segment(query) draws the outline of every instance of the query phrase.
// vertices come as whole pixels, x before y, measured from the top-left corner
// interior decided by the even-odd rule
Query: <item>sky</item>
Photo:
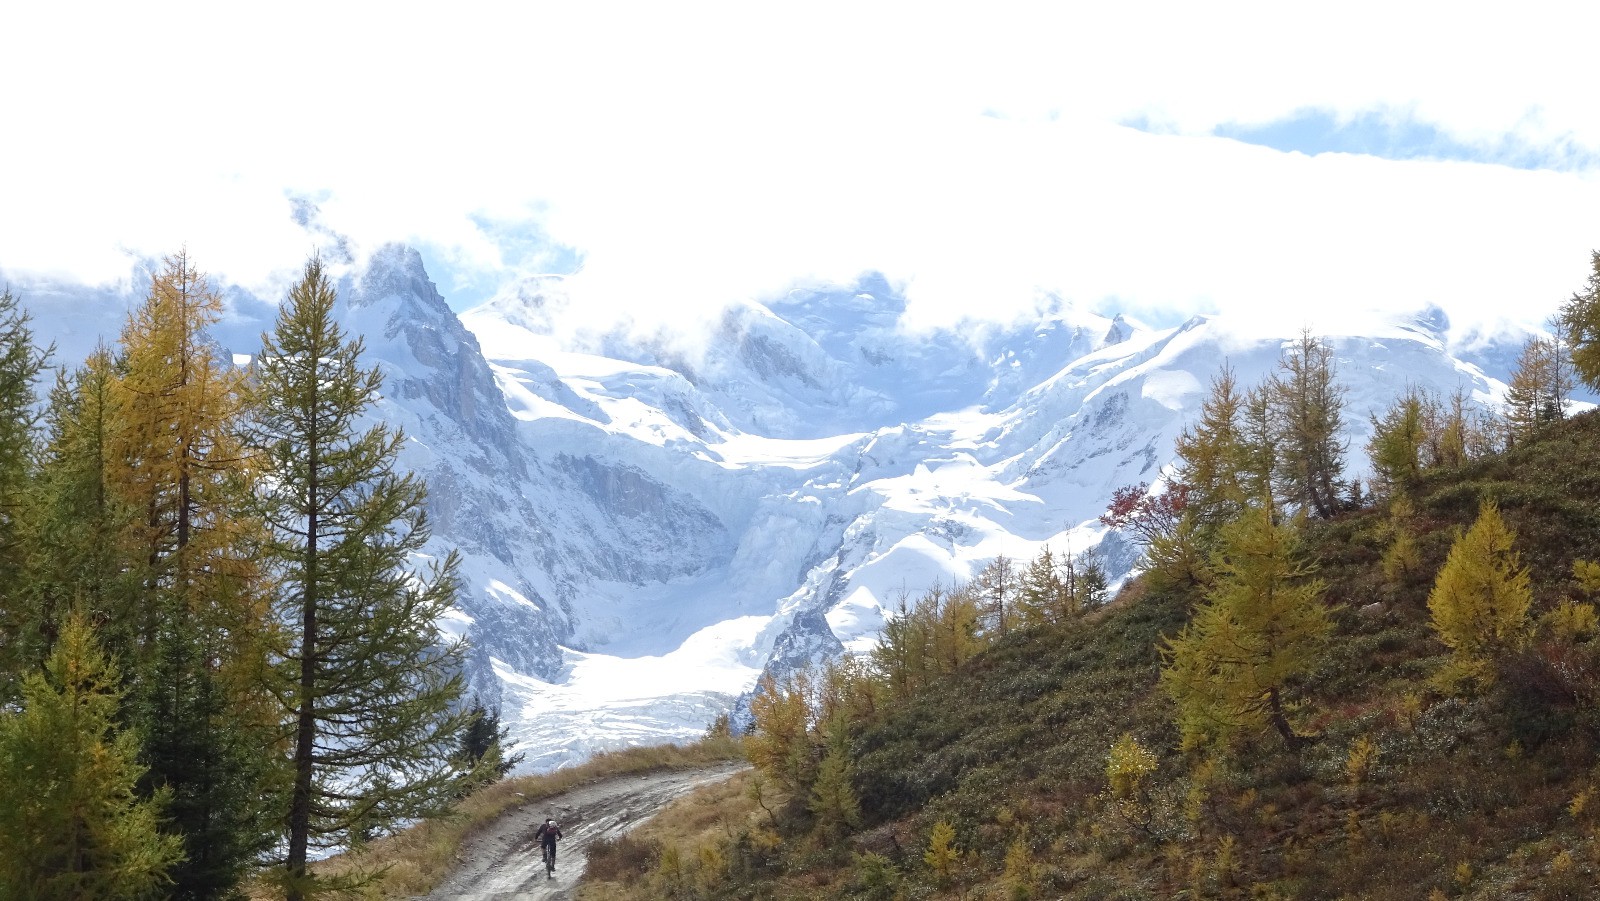
[[[417,245],[451,305],[464,310],[531,273],[563,273],[576,304],[600,317],[683,318],[816,282],[845,284],[879,271],[904,293],[915,322],[1016,317],[1050,297],[1159,322],[1195,313],[1237,314],[1329,331],[1350,310],[1444,307],[1458,329],[1536,326],[1584,283],[1600,231],[1600,107],[1592,58],[1600,3],[1105,4],[275,3],[4,4],[1,10],[0,274],[19,292],[44,280],[126,284],[140,262],[182,247],[216,279],[278,298],[310,253],[341,239],[360,256],[391,240]]]

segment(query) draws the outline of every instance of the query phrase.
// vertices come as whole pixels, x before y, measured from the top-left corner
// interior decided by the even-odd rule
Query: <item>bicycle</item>
[[[555,867],[555,850],[552,844],[542,844],[542,854],[544,863],[547,870],[547,878],[553,878]]]

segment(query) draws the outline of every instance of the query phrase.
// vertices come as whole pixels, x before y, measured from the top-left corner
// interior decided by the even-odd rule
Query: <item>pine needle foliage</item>
[[[1536,336],[1525,343],[1509,381],[1505,399],[1505,423],[1508,442],[1526,441],[1536,437],[1553,423],[1564,418],[1567,397],[1572,387],[1567,350],[1559,340]]]
[[[1250,498],[1246,468],[1248,459],[1243,429],[1244,399],[1231,366],[1224,364],[1212,379],[1209,394],[1202,403],[1198,420],[1184,429],[1175,441],[1174,452],[1177,462],[1177,479],[1189,487],[1188,508],[1203,532],[1208,533],[1239,515]]]
[[[4,552],[17,533],[9,525],[21,500],[23,485],[33,462],[35,434],[39,415],[35,407],[35,385],[51,352],[37,348],[34,342],[28,313],[20,307],[20,299],[8,290],[0,290],[0,554]]]
[[[35,469],[37,420],[35,384],[49,354],[35,347],[27,313],[21,309],[19,299],[7,289],[0,292],[0,701],[14,695],[17,686],[16,675],[26,670],[29,656],[27,634],[33,627],[33,617],[29,616],[22,592],[22,573],[27,553],[25,520],[25,492]]]
[[[1424,466],[1424,447],[1428,437],[1426,427],[1429,398],[1421,389],[1411,388],[1392,403],[1382,416],[1371,415],[1372,436],[1366,448],[1374,471],[1372,484],[1381,496],[1391,497],[1412,490],[1422,474]]]
[[[1298,558],[1294,529],[1274,522],[1269,510],[1251,510],[1224,528],[1214,564],[1217,579],[1189,625],[1166,645],[1162,683],[1179,708],[1179,723],[1186,743],[1195,745],[1273,727],[1292,750],[1303,741],[1289,721],[1287,691],[1291,679],[1309,670],[1333,626],[1322,600],[1323,583],[1311,578],[1314,567]]]
[[[379,370],[361,368],[362,341],[347,339],[332,317],[337,297],[319,259],[312,259],[281,309],[274,333],[264,336],[253,389],[256,419],[250,440],[265,472],[260,511],[270,527],[270,557],[276,564],[274,610],[291,631],[283,659],[279,697],[291,734],[292,789],[282,815],[289,850],[281,873],[287,898],[296,899],[361,880],[362,873],[334,883],[320,882],[306,869],[311,849],[382,835],[407,820],[437,812],[460,787],[461,770],[454,746],[471,713],[458,707],[464,645],[442,639],[436,623],[455,599],[457,562],[454,554],[419,573],[412,564],[430,537],[424,512],[425,486],[414,476],[394,472],[403,435],[383,425],[363,426],[382,386]]]
[[[0,779],[6,787],[6,801],[0,804],[0,897],[36,901],[143,898],[167,882],[167,871],[183,858],[181,838],[158,830],[168,794],[141,799],[133,790],[144,768],[138,764],[138,737],[115,726],[121,695],[117,671],[95,644],[90,627],[80,616],[67,617],[45,670],[29,675],[22,686],[22,709],[0,713]]]
[[[114,399],[115,361],[109,348],[101,344],[75,371],[60,371],[48,397],[44,421],[46,438],[35,486],[32,547],[25,595],[30,620],[24,639],[28,659],[41,665],[53,646],[67,610],[75,608],[96,625],[96,640],[111,658],[138,660],[136,623],[140,621],[141,567],[131,552],[130,537],[139,512],[112,484],[113,463],[109,444],[118,414]]]
[[[221,297],[184,252],[163,259],[143,303],[130,314],[122,334],[122,353],[108,391],[115,414],[105,435],[107,488],[137,515],[119,522],[123,561],[135,586],[126,609],[134,620],[119,627],[132,637],[125,649],[130,679],[129,706],[143,736],[144,792],[172,791],[167,828],[183,837],[186,859],[173,870],[173,898],[204,899],[229,896],[272,838],[266,811],[273,788],[269,749],[276,739],[276,717],[264,681],[273,631],[265,600],[261,523],[249,513],[251,475],[238,437],[242,417],[241,374],[212,347],[207,332],[221,315]]]
[[[811,792],[810,808],[821,829],[827,832],[858,828],[861,824],[859,803],[851,783],[852,770],[847,737],[848,724],[844,716],[835,716],[829,724],[823,754]]]
[[[961,855],[959,850],[955,845],[956,831],[953,824],[945,820],[939,820],[932,828],[927,848],[923,855],[923,861],[940,885],[948,885],[956,874]]]
[[[1559,319],[1564,339],[1570,346],[1573,365],[1579,378],[1590,387],[1600,391],[1600,250],[1591,254],[1592,271],[1584,289],[1574,294],[1561,308]]]
[[[1277,429],[1277,436],[1282,452],[1278,459],[1280,482],[1292,508],[1326,520],[1339,509],[1344,462],[1343,417],[1346,389],[1338,382],[1333,349],[1327,342],[1304,330],[1280,361],[1280,372],[1268,383]]]
[[[1442,642],[1452,649],[1452,659],[1439,678],[1447,687],[1469,682],[1484,686],[1494,682],[1494,658],[1520,646],[1528,637],[1531,600],[1530,575],[1513,546],[1515,538],[1493,501],[1485,501],[1473,526],[1454,543],[1427,599],[1432,624]]]

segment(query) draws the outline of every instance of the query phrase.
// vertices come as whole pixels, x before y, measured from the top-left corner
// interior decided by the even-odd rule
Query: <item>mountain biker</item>
[[[562,836],[559,826],[554,819],[547,819],[538,829],[535,834],[535,840],[541,844],[544,861],[547,869],[547,875],[553,875],[555,869],[556,843]]]

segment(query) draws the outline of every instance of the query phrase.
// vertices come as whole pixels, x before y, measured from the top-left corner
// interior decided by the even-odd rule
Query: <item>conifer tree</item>
[[[910,605],[903,596],[895,614],[888,619],[872,654],[873,666],[892,697],[902,698],[914,693],[935,679],[954,672],[986,645],[986,639],[980,629],[982,618],[981,603],[969,584],[950,588],[936,584]]]
[[[1282,489],[1277,476],[1283,456],[1279,446],[1279,430],[1274,405],[1273,386],[1269,383],[1252,387],[1245,394],[1242,410],[1240,431],[1242,437],[1244,461],[1242,470],[1245,492],[1250,502],[1258,506],[1276,506],[1283,500]]]
[[[932,649],[935,612],[924,595],[913,605],[903,591],[898,598],[895,611],[887,618],[872,653],[873,664],[892,698],[903,699],[926,684],[932,663]]]
[[[133,790],[142,768],[136,761],[138,745],[135,735],[114,727],[121,694],[118,674],[95,644],[90,628],[80,616],[67,617],[44,671],[29,675],[23,685],[21,710],[0,712],[0,781],[5,787],[6,802],[0,804],[0,897],[42,901],[88,899],[133,899],[149,897],[183,855],[180,839],[157,829],[166,795],[139,799]]]
[[[809,677],[802,671],[780,682],[770,673],[764,675],[750,701],[751,730],[745,741],[747,756],[753,765],[789,792],[802,792],[810,787],[815,777],[815,761],[811,745],[812,711],[809,701]]]
[[[1390,503],[1388,530],[1391,535],[1390,543],[1381,560],[1381,570],[1386,580],[1393,586],[1403,585],[1417,570],[1420,565],[1420,553],[1416,545],[1413,522],[1416,517],[1415,507],[1405,495],[1399,495]]]
[[[254,388],[256,422],[251,439],[265,473],[259,501],[271,529],[278,619],[293,626],[283,658],[283,703],[292,736],[292,788],[282,814],[289,849],[282,874],[290,900],[333,887],[307,872],[310,850],[345,839],[354,827],[380,834],[405,821],[435,812],[457,789],[460,775],[452,749],[469,713],[458,709],[464,644],[444,641],[436,623],[455,599],[455,554],[420,573],[410,563],[430,537],[424,512],[425,486],[414,476],[393,470],[403,435],[382,425],[362,426],[382,387],[380,371],[360,367],[361,340],[348,340],[333,318],[336,295],[319,259],[312,259],[280,310],[274,333],[264,336]]]
[[[928,847],[923,856],[924,862],[933,873],[940,886],[948,885],[953,879],[961,859],[961,851],[955,846],[956,831],[954,825],[947,820],[940,820],[932,828]]]
[[[19,299],[8,290],[0,290],[0,566],[6,565],[16,538],[16,530],[13,525],[35,454],[37,421],[35,385],[50,353],[35,347],[28,313],[21,308]]]
[[[1427,398],[1419,388],[1411,387],[1387,409],[1381,419],[1374,414],[1371,418],[1373,433],[1366,448],[1374,471],[1373,486],[1382,496],[1392,496],[1405,492],[1415,485],[1423,470],[1423,450],[1427,438],[1425,417]]]
[[[1074,615],[1102,606],[1106,603],[1110,582],[1103,558],[1097,548],[1090,548],[1071,558],[1074,576],[1070,581],[1069,590],[1073,597],[1072,610]]]
[[[971,589],[979,598],[991,631],[998,636],[1005,636],[1017,615],[1015,607],[1019,586],[1016,568],[1012,560],[1001,554],[984,566],[972,583]]]
[[[1552,423],[1564,418],[1566,398],[1572,387],[1560,344],[1556,339],[1533,337],[1525,343],[1509,382],[1505,402],[1505,420],[1511,441],[1522,441],[1535,437]]]
[[[1067,581],[1063,579],[1061,570],[1052,551],[1046,545],[1021,573],[1017,595],[1017,608],[1024,624],[1031,625],[1047,622],[1058,618],[1064,621],[1072,612],[1073,599]]]
[[[1440,682],[1450,688],[1467,682],[1483,687],[1494,681],[1496,657],[1519,646],[1527,639],[1531,601],[1530,576],[1513,547],[1515,538],[1492,501],[1484,501],[1472,527],[1455,542],[1427,600],[1433,626],[1440,638],[1453,651],[1451,661],[1440,674]]]
[[[932,597],[937,616],[931,649],[935,672],[939,674],[954,673],[984,647],[985,643],[979,632],[982,614],[980,601],[970,585],[961,585]]]
[[[1176,478],[1188,486],[1188,511],[1202,530],[1208,532],[1237,516],[1250,497],[1245,469],[1248,461],[1242,426],[1244,398],[1239,394],[1235,375],[1231,367],[1225,363],[1212,379],[1210,393],[1202,403],[1199,420],[1184,429],[1175,442],[1174,450],[1177,460]]]
[[[1280,475],[1288,502],[1295,508],[1321,518],[1329,518],[1339,509],[1345,448],[1342,441],[1344,389],[1337,381],[1332,347],[1305,330],[1280,362],[1280,373],[1270,384],[1280,446]]]
[[[854,726],[877,722],[883,696],[882,685],[868,663],[852,654],[826,662],[816,683],[817,695],[814,704],[817,708],[817,722],[831,726],[836,722]]]
[[[46,441],[39,468],[36,491],[35,538],[29,559],[30,657],[39,661],[49,654],[65,612],[74,606],[98,624],[97,637],[103,649],[114,658],[134,659],[139,562],[128,555],[128,539],[136,513],[112,487],[108,441],[118,415],[113,404],[114,361],[110,351],[102,344],[74,372],[59,372],[45,412]]]
[[[811,790],[810,810],[818,820],[820,828],[834,832],[842,828],[855,828],[861,825],[860,806],[851,781],[852,774],[845,717],[835,716],[829,720],[823,755],[818,767],[816,778]]]
[[[1562,307],[1559,314],[1562,336],[1565,342],[1570,348],[1572,363],[1578,377],[1591,388],[1600,391],[1600,251],[1594,251],[1591,256],[1592,270],[1585,288],[1572,296]]]
[[[1039,879],[1038,869],[1026,835],[1020,835],[1007,846],[1000,882],[1006,901],[1030,901],[1037,895]]]
[[[508,728],[501,726],[499,709],[486,707],[476,696],[468,711],[469,718],[458,739],[456,757],[462,769],[471,773],[468,789],[477,788],[497,781],[505,776],[526,757],[522,752],[510,753],[512,745],[508,740]]]
[[[1465,398],[1459,391],[1447,403],[1431,398],[1424,411],[1424,430],[1428,437],[1425,448],[1424,467],[1459,467],[1467,461],[1471,442],[1469,436],[1471,425],[1468,420]]]
[[[1274,522],[1269,510],[1250,510],[1224,529],[1215,562],[1216,582],[1191,622],[1165,646],[1162,683],[1179,707],[1179,724],[1189,745],[1273,727],[1292,751],[1304,741],[1290,723],[1285,693],[1291,680],[1311,667],[1333,625],[1321,600],[1322,582],[1310,578],[1314,568],[1298,559],[1293,529]]]
[[[273,835],[266,813],[272,792],[271,749],[279,731],[265,673],[274,630],[269,619],[260,560],[265,535],[260,520],[250,514],[251,476],[239,440],[241,413],[240,374],[218,358],[206,335],[221,313],[221,298],[183,252],[165,259],[142,306],[131,313],[122,335],[123,354],[109,398],[117,413],[108,436],[108,487],[136,514],[124,539],[138,584],[133,607],[130,703],[144,739],[145,792],[169,789],[173,796],[167,828],[183,837],[186,859],[172,871],[172,897],[200,899],[230,895]]]
[[[49,354],[35,347],[27,312],[21,309],[19,299],[8,290],[0,290],[0,702],[14,695],[19,676],[29,668],[26,634],[34,627],[24,595],[23,571],[28,549],[23,538],[32,530],[24,526],[25,510],[24,492],[32,477],[37,452],[35,384]]]

